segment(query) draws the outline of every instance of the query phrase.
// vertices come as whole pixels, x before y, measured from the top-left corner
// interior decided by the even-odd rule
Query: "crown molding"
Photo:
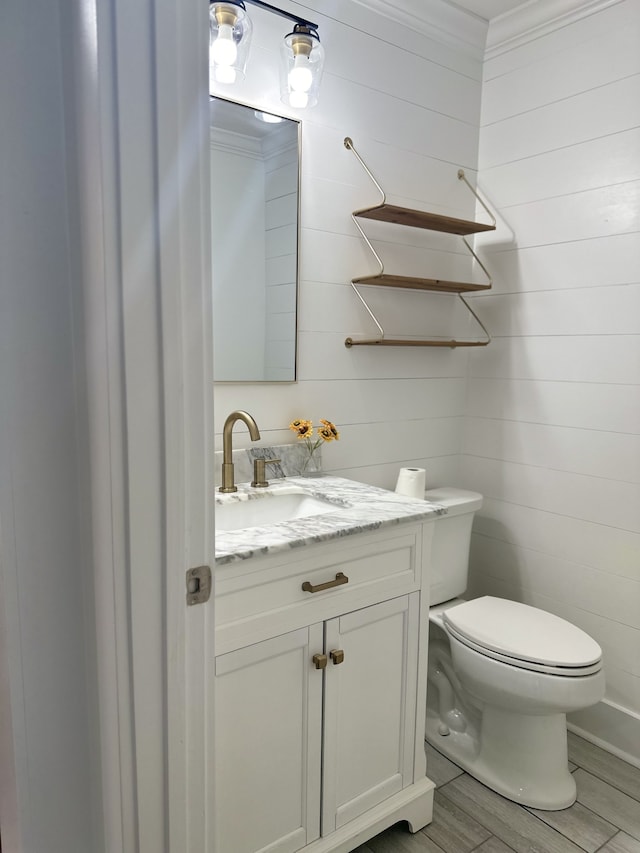
[[[254,137],[231,131],[218,127],[210,127],[210,148],[218,150],[233,153],[237,155],[241,155],[249,159],[262,160],[263,158],[261,145],[259,140]]]
[[[488,32],[485,59],[491,59],[600,11],[623,0],[529,0],[529,2],[512,11],[494,18],[490,23]]]
[[[414,31],[447,45],[462,49],[476,58],[482,60],[485,47],[488,25],[487,21],[444,0],[431,0],[427,3],[422,0],[394,0],[393,5],[386,0],[352,0],[353,3],[378,14],[385,18],[390,18]]]
[[[209,130],[210,149],[232,154],[261,162],[266,159],[281,155],[289,152],[298,158],[298,142],[297,137],[293,140],[283,134],[274,133],[261,139],[221,128],[212,126]]]
[[[273,158],[288,153],[294,154],[297,162],[298,156],[298,137],[297,132],[293,139],[286,133],[275,133],[264,137],[262,141],[262,147],[263,159]]]
[[[392,17],[394,21],[438,42],[461,49],[479,60],[490,59],[616,4],[623,0],[530,0],[517,8],[494,18],[489,22],[470,12],[455,5],[455,0],[394,0],[393,5],[387,0],[350,0],[353,4],[388,19]],[[329,8],[336,18],[341,18],[338,8],[340,4],[332,0],[311,0],[307,4],[321,12],[330,13]]]

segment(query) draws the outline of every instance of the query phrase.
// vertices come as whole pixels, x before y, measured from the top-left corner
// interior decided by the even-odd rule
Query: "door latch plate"
[[[186,570],[186,602],[188,606],[205,603],[209,600],[211,592],[212,581],[211,570],[209,566],[205,565]]]

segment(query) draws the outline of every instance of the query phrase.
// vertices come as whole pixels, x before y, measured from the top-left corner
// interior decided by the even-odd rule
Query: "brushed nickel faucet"
[[[232,493],[237,491],[234,480],[234,467],[232,459],[232,433],[235,423],[239,420],[243,421],[248,428],[250,436],[252,441],[260,440],[260,433],[256,422],[252,416],[246,412],[237,410],[231,413],[226,420],[223,429],[223,452],[222,475],[222,484],[218,490],[223,493]]]

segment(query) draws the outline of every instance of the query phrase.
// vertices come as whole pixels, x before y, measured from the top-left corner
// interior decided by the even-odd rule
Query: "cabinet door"
[[[344,653],[343,661],[335,663],[331,656],[325,674],[325,721],[322,834],[328,834],[412,783],[415,733],[419,593],[413,593],[329,620],[325,627],[325,649],[328,656],[334,649]]]
[[[215,720],[215,829],[217,853],[293,853],[319,836],[320,810],[322,671],[316,670],[312,662],[313,654],[322,651],[322,624],[317,624],[216,657]]]

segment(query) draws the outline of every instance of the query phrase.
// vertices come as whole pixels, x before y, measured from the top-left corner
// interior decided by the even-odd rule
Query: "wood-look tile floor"
[[[545,812],[517,805],[495,793],[474,779],[432,748],[427,745],[428,775],[436,783],[433,822],[420,831],[411,835],[405,823],[397,824],[359,847],[354,853],[488,853],[579,853],[640,853],[640,770],[570,732],[569,737],[570,768],[576,780],[578,794],[576,803],[568,809],[556,812]]]

